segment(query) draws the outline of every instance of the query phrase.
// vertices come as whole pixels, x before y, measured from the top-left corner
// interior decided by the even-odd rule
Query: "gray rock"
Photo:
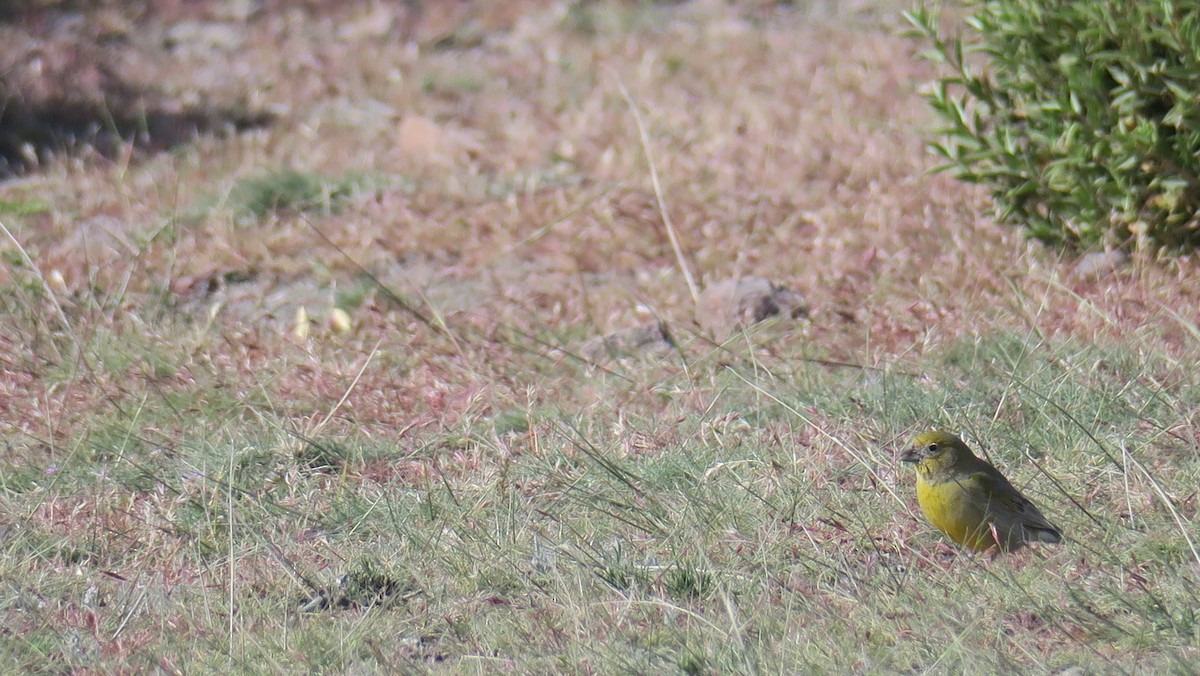
[[[701,293],[697,309],[697,320],[703,329],[716,338],[723,339],[738,328],[753,325],[771,317],[782,317],[788,319],[797,319],[809,316],[806,300],[802,294],[757,276],[748,276],[724,280],[710,285]]]
[[[675,348],[675,343],[665,323],[655,323],[617,331],[594,338],[583,345],[580,351],[580,355],[592,362],[603,362],[613,359],[632,357],[651,358],[664,356]]]
[[[1129,255],[1120,249],[1110,251],[1089,253],[1080,258],[1073,270],[1073,275],[1079,279],[1094,280],[1106,277],[1129,262]]]

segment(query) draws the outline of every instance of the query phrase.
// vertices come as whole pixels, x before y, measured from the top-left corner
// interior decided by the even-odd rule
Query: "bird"
[[[1010,553],[1031,542],[1058,543],[1062,541],[1062,532],[1050,523],[1033,503],[1016,489],[992,464],[980,458],[956,435],[939,430],[918,434],[910,448],[901,455],[900,461],[915,464],[917,474],[916,489],[918,502],[925,517],[939,530],[959,545],[977,552]]]

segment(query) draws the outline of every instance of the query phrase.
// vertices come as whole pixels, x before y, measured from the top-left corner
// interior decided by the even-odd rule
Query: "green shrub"
[[[915,34],[931,47],[922,54],[942,67],[927,99],[947,125],[939,131],[945,140],[932,146],[946,161],[943,166],[961,179],[990,187],[1000,220],[1027,228],[1032,237],[1061,246],[1190,249],[1200,242],[1200,4],[1165,0],[968,0],[965,28],[947,37],[939,30],[940,7],[923,5],[906,14]]]

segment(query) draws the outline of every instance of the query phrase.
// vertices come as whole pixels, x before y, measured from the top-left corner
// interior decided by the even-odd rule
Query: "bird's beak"
[[[920,461],[920,457],[916,448],[909,448],[902,453],[900,457],[900,462],[916,463]]]

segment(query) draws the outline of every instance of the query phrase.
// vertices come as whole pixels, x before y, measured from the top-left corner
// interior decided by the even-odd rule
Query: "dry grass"
[[[188,18],[235,41],[235,48],[186,36],[152,13],[116,49],[166,102],[218,101],[277,114],[272,126],[224,137],[205,135],[166,154],[60,155],[0,189],[1,219],[11,231],[0,270],[0,484],[3,662],[9,669],[264,670],[644,671],[657,668],[698,672],[814,670],[1186,669],[1195,659],[1197,379],[1200,295],[1194,261],[1140,262],[1094,281],[1074,277],[1068,262],[991,223],[982,193],[934,175],[921,137],[931,118],[916,92],[928,76],[900,37],[896,3],[727,4],[689,3],[433,3],[421,17],[378,3],[269,8],[247,22],[228,24],[217,10]],[[909,480],[894,467],[895,446],[930,423],[965,430],[993,452],[1072,538],[1065,546],[990,564],[942,550],[912,509]],[[770,277],[808,295],[812,317],[711,342],[695,328],[693,302],[665,229],[625,87],[643,117],[669,215],[700,285],[743,273]],[[659,356],[584,363],[589,338],[658,320],[670,326],[680,348]],[[292,210],[249,209],[245,192],[287,189],[298,176],[307,193]],[[335,306],[352,317],[347,334],[329,324]],[[305,336],[294,330],[300,306],[314,319]],[[381,606],[364,589],[390,592]]]

